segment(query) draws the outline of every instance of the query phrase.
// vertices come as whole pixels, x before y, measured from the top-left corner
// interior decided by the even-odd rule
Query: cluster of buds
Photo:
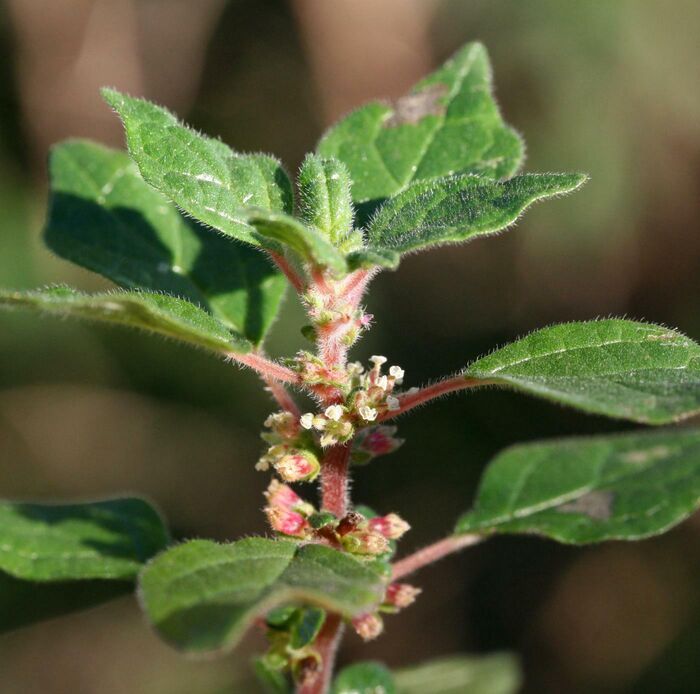
[[[264,512],[273,531],[291,537],[302,539],[308,538],[313,532],[309,519],[315,512],[315,508],[296,494],[292,488],[273,479],[270,483],[265,494],[267,502]]]
[[[269,431],[263,432],[262,437],[270,446],[256,464],[256,469],[264,471],[273,468],[285,482],[309,481],[314,479],[320,471],[320,463],[312,448],[313,443],[300,425],[296,417],[287,411],[269,415],[265,422],[265,426]]]
[[[326,333],[332,334],[334,338],[347,348],[356,342],[362,330],[367,328],[371,324],[372,316],[349,302],[340,294],[335,291],[321,292],[311,289],[303,297],[308,314],[313,324],[315,332],[319,335]]]
[[[329,386],[341,390],[347,387],[347,373],[342,367],[326,365],[319,357],[307,351],[300,351],[294,358],[288,361],[289,366],[297,372],[304,383],[310,386]]]
[[[349,513],[339,521],[334,530],[340,543],[347,552],[366,557],[382,556],[391,550],[390,542],[400,539],[411,527],[395,513],[368,519],[358,513]]]

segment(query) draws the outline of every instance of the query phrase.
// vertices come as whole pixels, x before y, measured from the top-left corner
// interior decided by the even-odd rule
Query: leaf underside
[[[48,505],[14,502],[0,502],[0,570],[16,578],[34,581],[60,581],[90,579],[104,579],[127,580],[133,579],[143,564],[168,544],[169,538],[159,514],[146,501],[136,498],[124,498],[80,504],[62,505]]]
[[[140,577],[140,597],[149,619],[162,637],[176,647],[191,652],[219,651],[234,646],[255,618],[282,603],[312,604],[350,616],[373,609],[383,597],[384,584],[374,572],[346,554],[318,545],[298,546],[294,543],[260,538],[250,538],[222,546],[212,541],[197,540],[180,545],[160,555],[145,568]]]
[[[0,307],[11,308],[28,308],[63,317],[73,317],[137,328],[181,341],[225,355],[232,352],[243,353],[250,351],[251,344],[239,336],[233,334],[213,316],[187,301],[169,295],[135,291],[116,291],[98,294],[84,294],[66,287],[50,287],[44,289],[22,292],[0,290]]]
[[[498,455],[488,466],[479,487],[473,509],[458,519],[456,533],[528,533],[540,535],[566,543],[581,544],[612,540],[635,540],[659,534],[680,522],[700,506],[700,429],[681,429],[671,431],[571,439],[515,446]]]
[[[700,412],[700,346],[679,332],[659,326],[619,319],[608,319],[588,322],[561,324],[539,330],[476,361],[464,373],[465,377],[505,386],[543,397],[590,412],[650,424],[662,424],[676,421]]]
[[[376,102],[361,107],[332,127],[324,136],[318,146],[319,155],[336,157],[348,167],[353,182],[352,195],[365,221],[382,201],[404,190],[414,181],[465,173],[482,175],[495,179],[510,177],[517,172],[523,157],[523,146],[518,134],[504,123],[492,94],[491,69],[485,48],[479,43],[466,45],[439,69],[416,85],[411,93],[392,104]]]
[[[207,311],[228,328],[256,344],[261,342],[276,316],[286,285],[285,280],[259,251],[217,234],[183,215],[160,193],[143,180],[136,165],[127,154],[86,141],[72,139],[53,148],[50,159],[51,197],[45,235],[46,244],[60,256],[106,277],[124,288],[164,292],[185,299]]]

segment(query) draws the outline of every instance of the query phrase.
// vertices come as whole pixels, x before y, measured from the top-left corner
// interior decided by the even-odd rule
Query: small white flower
[[[363,365],[359,362],[350,362],[347,367],[348,374],[352,376],[358,376],[363,373],[364,369]]]
[[[388,396],[386,399],[386,403],[388,410],[392,411],[399,410],[400,406],[399,399],[393,396]]]
[[[263,471],[263,472],[268,470],[270,466],[269,461],[262,459],[255,464],[255,470],[258,471]]]
[[[328,420],[323,417],[319,415],[315,415],[313,419],[313,426],[316,430],[321,431],[325,429]]]
[[[374,421],[377,416],[377,409],[367,406],[363,406],[359,408],[359,413],[362,418],[366,421]]]
[[[300,418],[299,422],[302,427],[307,430],[312,428],[313,424],[314,417],[314,413],[309,412],[302,415]]]
[[[377,386],[383,390],[386,390],[388,385],[388,379],[386,375],[383,375],[376,379],[375,384]]]
[[[376,366],[374,367],[380,368],[383,364],[387,362],[387,358],[383,356],[378,355],[374,355],[370,357],[370,361]]]
[[[330,434],[326,434],[321,435],[320,441],[320,445],[325,448],[326,447],[333,445],[337,443],[337,439]]]
[[[397,384],[400,384],[404,377],[405,371],[399,366],[395,365],[390,367],[389,372],[390,375],[395,378]]]
[[[333,421],[339,421],[343,414],[343,408],[339,405],[331,405],[325,409],[325,414],[327,418]]]

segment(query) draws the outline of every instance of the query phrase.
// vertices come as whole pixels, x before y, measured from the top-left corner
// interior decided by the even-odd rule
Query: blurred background
[[[409,257],[397,273],[381,274],[367,303],[377,325],[356,351],[359,359],[378,352],[406,368],[408,386],[453,371],[494,346],[549,322],[624,314],[673,325],[700,339],[700,53],[698,0],[589,2],[496,0],[7,0],[0,5],[0,286],[26,288],[61,281],[89,290],[106,286],[99,278],[50,256],[39,240],[46,202],[46,156],[49,145],[68,136],[87,136],[112,145],[122,143],[121,127],[97,94],[105,84],[157,101],[240,151],[273,151],[293,171],[333,119],[372,97],[396,97],[467,40],[482,39],[492,55],[499,99],[507,120],[526,137],[530,171],[587,171],[593,179],[575,196],[535,207],[514,230],[497,238]],[[230,538],[266,531],[259,510],[267,476],[254,473],[260,422],[273,407],[253,376],[197,352],[135,333],[9,312],[0,316],[0,497],[66,500],[140,491],[157,501],[180,537]],[[574,549],[531,538],[498,538],[420,573],[414,582],[426,589],[414,608],[387,620],[387,635],[369,646],[349,635],[340,659],[381,658],[394,667],[449,653],[516,650],[523,660],[526,692],[700,692],[700,518],[695,517],[659,539]],[[510,443],[547,437],[621,430],[623,425],[501,391],[448,398],[402,419],[400,431],[410,441],[398,452],[358,472],[354,497],[385,512],[398,510],[415,528],[401,544],[405,553],[447,532],[460,512],[469,506],[480,472],[493,454]],[[251,634],[234,656],[207,662],[189,662],[160,643],[145,626],[132,597],[0,636],[0,690],[7,694],[222,694],[254,692],[247,661],[263,640]],[[290,354],[302,345],[300,308],[290,295],[269,347],[274,355]]]

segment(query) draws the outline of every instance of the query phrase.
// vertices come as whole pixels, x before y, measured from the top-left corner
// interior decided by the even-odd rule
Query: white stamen
[[[377,416],[377,409],[367,406],[361,406],[358,411],[361,417],[366,421],[374,421]]]
[[[387,362],[387,358],[383,356],[379,355],[374,355],[370,357],[370,361],[378,368],[382,366],[383,364]]]
[[[386,403],[388,410],[393,411],[399,410],[400,406],[399,399],[393,396],[388,396],[386,399]]]
[[[404,379],[405,371],[399,366],[394,365],[390,367],[389,372],[390,375],[395,378],[397,383],[399,383]]]
[[[309,412],[302,415],[300,418],[299,422],[302,427],[307,430],[312,428],[313,424],[314,417],[314,413]]]
[[[332,405],[326,408],[325,413],[326,417],[333,421],[339,421],[343,414],[343,408],[339,405]]]
[[[375,384],[377,386],[383,390],[386,390],[388,385],[388,379],[386,375],[383,375],[376,379]]]

